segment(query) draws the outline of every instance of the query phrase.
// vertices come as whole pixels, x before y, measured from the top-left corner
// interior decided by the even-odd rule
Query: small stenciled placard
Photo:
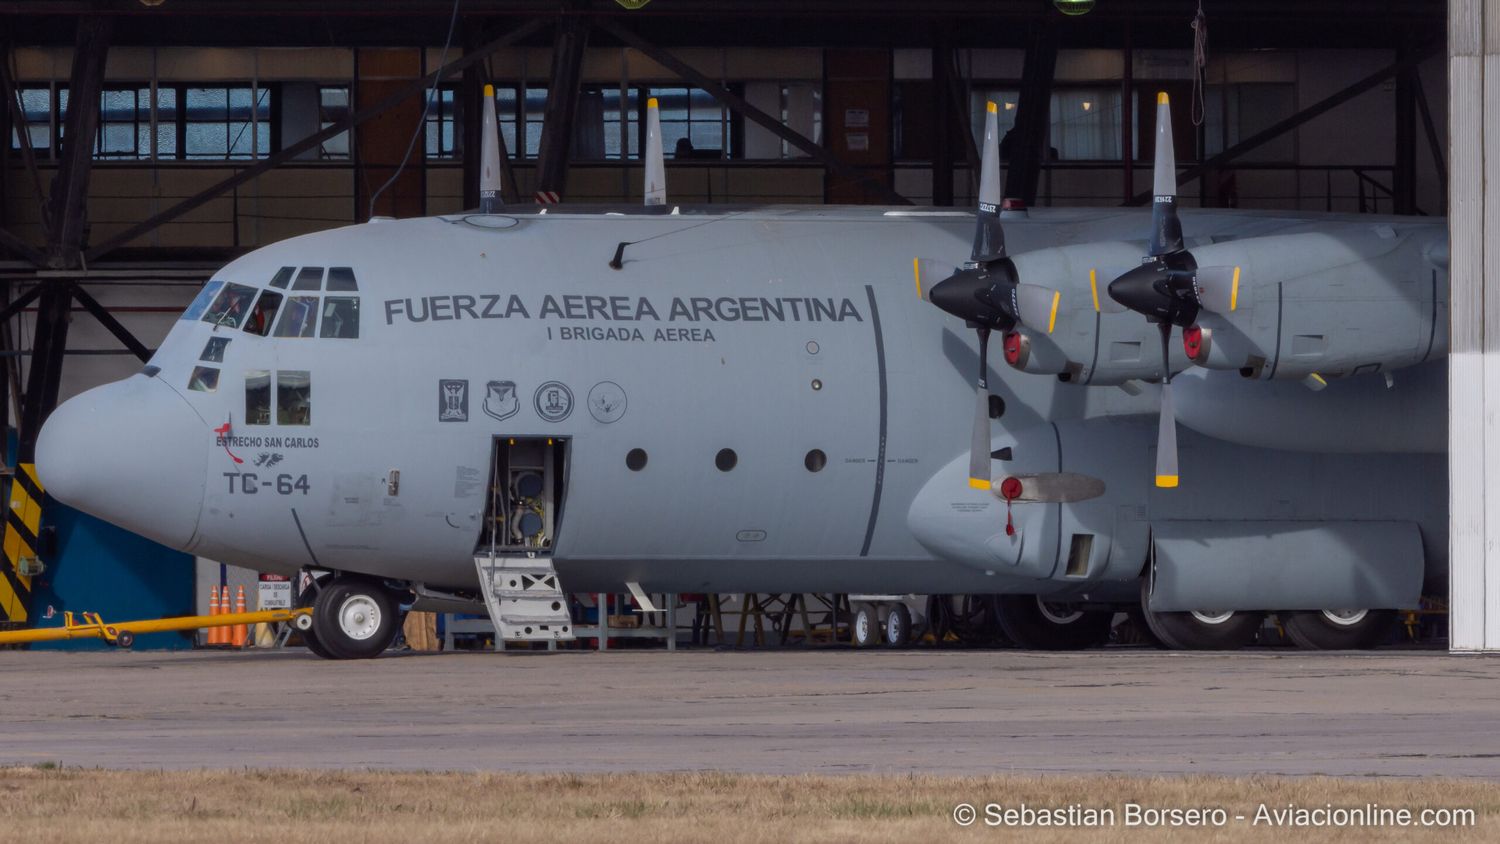
[[[849,108],[844,110],[844,124],[845,128],[868,128],[870,125],[870,113],[868,109],[856,108]]]
[[[868,133],[859,132],[861,133],[846,133],[846,148],[852,152],[867,152],[870,148],[870,141]]]
[[[290,609],[292,605],[292,584],[289,577],[281,575],[262,573],[259,578],[258,591],[258,606],[260,610],[281,609]]]

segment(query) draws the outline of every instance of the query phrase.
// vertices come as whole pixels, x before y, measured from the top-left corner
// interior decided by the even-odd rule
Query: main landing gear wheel
[[[899,648],[908,646],[911,640],[912,622],[911,614],[906,604],[897,602],[891,605],[886,618],[885,629],[886,642],[890,647]]]
[[[1040,650],[1077,650],[1104,645],[1108,640],[1114,613],[1106,611],[1085,611],[1076,609],[1065,603],[1049,602],[1038,596],[1024,595],[1003,595],[998,597],[996,608],[1000,625],[1006,635],[1021,648]]]
[[[1289,611],[1277,613],[1288,636],[1298,647],[1315,650],[1350,650],[1371,648],[1385,641],[1399,616],[1395,610],[1323,610],[1319,611]]]
[[[1265,614],[1260,612],[1231,611],[1155,612],[1148,607],[1150,579],[1143,579],[1141,601],[1142,611],[1150,631],[1170,650],[1235,650],[1251,644],[1256,638],[1264,622]]]
[[[399,628],[398,607],[389,592],[378,582],[358,577],[340,576],[321,589],[313,605],[313,625],[311,633],[329,657],[340,659],[363,659],[376,657],[391,644]]]
[[[852,627],[852,637],[854,645],[861,648],[873,647],[879,644],[882,632],[877,610],[872,604],[860,603],[855,609]]]
[[[326,649],[318,639],[315,630],[310,625],[304,629],[299,623],[296,627],[304,645],[313,654],[324,659],[337,659],[334,655]],[[298,595],[297,602],[298,608],[313,607],[319,590],[317,584],[309,586]],[[326,575],[318,580],[321,585],[326,585],[329,579]]]

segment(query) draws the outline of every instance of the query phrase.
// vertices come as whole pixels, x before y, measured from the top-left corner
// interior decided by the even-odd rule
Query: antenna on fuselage
[[[484,98],[482,126],[480,182],[480,211],[487,214],[498,212],[502,201],[500,196],[501,184],[500,156],[498,127],[494,99],[494,86],[487,83],[484,87]]]

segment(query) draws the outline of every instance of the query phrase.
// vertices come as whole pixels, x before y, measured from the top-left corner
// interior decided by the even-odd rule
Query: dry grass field
[[[598,841],[705,842],[720,844],[755,841],[878,842],[1010,840],[1346,841],[1397,840],[1493,841],[1500,837],[1500,783],[1470,780],[1157,778],[1098,777],[774,776],[709,773],[560,775],[434,772],[396,773],[298,770],[181,771],[111,771],[44,766],[0,769],[0,827],[7,842],[107,841],[116,844],[174,841],[293,843],[459,841],[561,842]],[[1218,806],[1253,818],[1257,804],[1321,806],[1462,807],[1475,809],[1478,824],[1466,829],[1274,829],[1231,821],[1225,829],[1148,830],[1116,828],[1092,831],[987,829],[982,820],[966,830],[950,819],[955,804],[963,802],[1056,807],[1071,804],[1121,807],[1127,802],[1160,807]]]

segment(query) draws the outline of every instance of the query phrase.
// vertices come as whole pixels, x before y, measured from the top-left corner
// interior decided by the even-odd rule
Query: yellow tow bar
[[[190,630],[247,624],[291,622],[301,631],[311,627],[311,608],[295,608],[200,616],[188,616],[148,620],[107,623],[96,613],[84,612],[79,614],[83,621],[77,623],[73,612],[64,612],[64,624],[59,627],[39,628],[0,632],[0,645],[96,638],[102,639],[112,645],[128,648],[132,645],[136,634]]]

